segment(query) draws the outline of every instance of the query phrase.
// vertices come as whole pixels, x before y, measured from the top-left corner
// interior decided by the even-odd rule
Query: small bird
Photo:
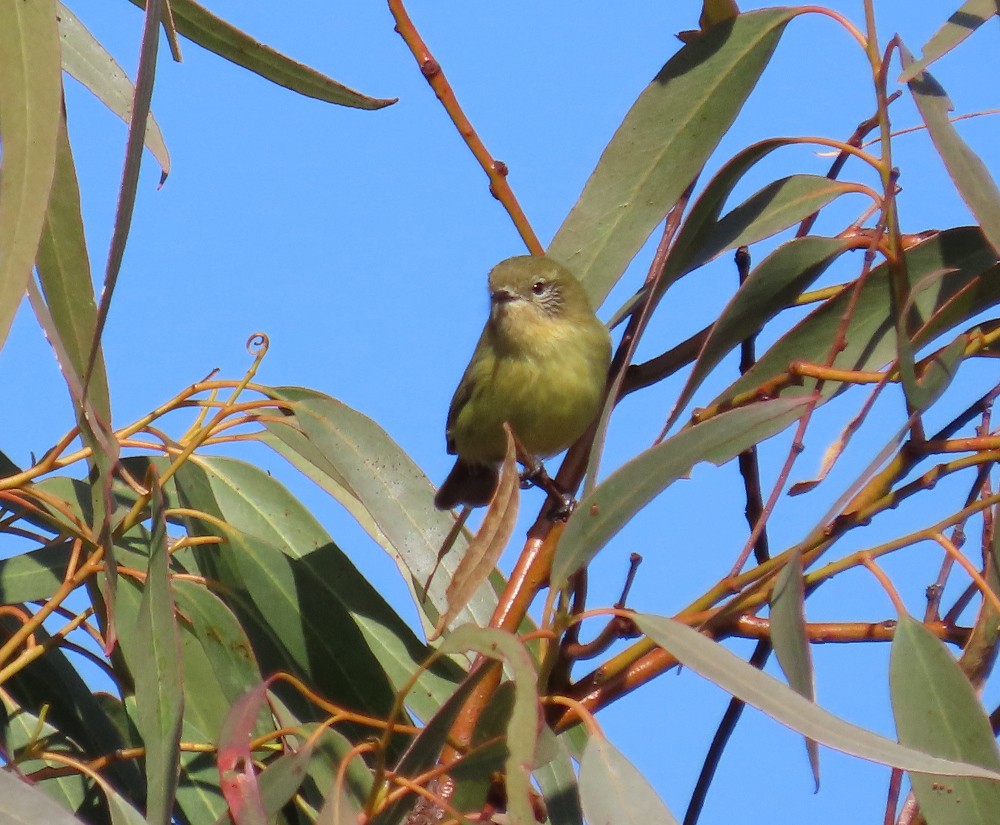
[[[542,459],[564,451],[580,437],[595,418],[601,406],[611,357],[610,333],[597,317],[582,286],[564,266],[544,256],[517,256],[501,262],[489,273],[490,314],[475,350],[451,402],[446,425],[447,451],[458,456],[455,465],[433,499],[437,509],[447,510],[462,504],[472,507],[488,505],[498,485],[498,467],[507,446],[502,424],[507,421],[524,450]]]

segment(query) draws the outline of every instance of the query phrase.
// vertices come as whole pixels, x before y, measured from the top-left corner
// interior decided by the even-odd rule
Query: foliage
[[[268,339],[251,338],[252,366],[242,378],[197,381],[133,424],[114,422],[101,342],[125,250],[144,145],[167,175],[171,161],[149,104],[161,36],[176,54],[178,34],[292,91],[336,105],[373,110],[393,103],[358,93],[256,41],[190,0],[133,0],[147,15],[135,84],[61,1],[0,4],[0,338],[5,338],[23,293],[56,352],[77,416],[67,435],[27,468],[1,454],[0,691],[5,793],[0,822],[26,822],[24,811],[52,809],[51,821],[182,823],[416,822],[506,816],[514,824],[677,822],[640,774],[603,735],[593,714],[681,664],[733,695],[684,822],[694,823],[726,739],[746,702],[803,735],[819,782],[818,743],[911,773],[913,795],[899,811],[899,823],[989,823],[1000,805],[999,713],[987,714],[977,695],[992,675],[1000,626],[996,517],[1000,497],[989,480],[1000,446],[989,421],[996,386],[932,435],[923,422],[951,401],[952,379],[964,361],[995,355],[1000,331],[1000,193],[988,170],[951,124],[949,98],[927,69],[997,11],[994,0],[965,2],[914,60],[900,40],[879,41],[869,0],[862,27],[825,8],[793,5],[740,13],[732,2],[704,2],[699,29],[688,33],[626,116],[547,252],[573,268],[596,303],[603,303],[650,237],[662,226],[649,275],[614,318],[622,327],[601,421],[567,456],[555,481],[582,497],[566,524],[540,511],[509,580],[492,568],[513,532],[519,500],[511,462],[478,536],[432,506],[433,486],[373,420],[318,391],[254,383]],[[586,602],[586,567],[654,499],[700,464],[726,465],[737,459],[751,531],[730,572],[671,618],[633,613],[620,603],[596,610]],[[744,147],[704,183],[701,174],[798,17],[831,16],[868,56],[877,106],[849,139],[776,137]],[[815,479],[790,488],[796,494],[821,486],[881,392],[899,386],[906,404],[894,437],[821,522],[781,552],[770,553],[768,524],[816,410],[837,396],[861,401]],[[65,71],[130,124],[121,190],[100,300],[95,297],[72,150],[61,93]],[[246,440],[266,445],[335,498],[400,566],[423,622],[422,639],[359,571],[313,515],[269,472],[223,453]],[[978,225],[904,233],[899,222],[890,112],[897,84],[914,98],[932,142]],[[851,725],[815,704],[810,642],[892,640],[891,692],[899,742]],[[740,282],[714,324],[643,363],[635,349],[669,286],[732,251]],[[596,481],[615,404],[685,368],[688,376],[659,442]],[[389,1],[399,31],[532,253],[544,251],[504,176],[463,112],[443,72],[398,0]],[[876,576],[899,609],[898,623],[807,623],[806,600],[821,584],[860,568]],[[926,500],[939,478],[962,473],[968,495],[936,523],[837,555],[840,543],[907,499]],[[877,560],[920,542],[935,542],[945,554],[941,575],[921,621],[907,615]],[[790,172],[733,206],[731,197],[761,160],[798,143],[823,147],[836,155],[827,176]],[[764,495],[756,446],[788,429],[795,436],[774,489]],[[814,234],[817,214],[849,195],[865,206],[835,234]],[[703,397],[727,358],[740,353],[741,377],[713,397]],[[942,587],[956,562],[969,584],[952,608],[940,608]],[[720,643],[735,636],[758,640],[749,664]],[[854,267],[846,282],[809,290],[832,265]],[[762,672],[773,649],[791,687]],[[749,250],[777,235],[779,244],[755,266]],[[583,623],[605,622],[593,643],[579,642]],[[887,800],[887,821],[894,821],[900,801],[897,781]],[[969,528],[982,533],[970,556],[960,546]],[[754,342],[761,331],[776,339],[757,357]],[[790,327],[786,319],[797,307],[815,307]],[[532,618],[527,609],[542,593],[545,610]],[[677,427],[693,400],[703,404]]]

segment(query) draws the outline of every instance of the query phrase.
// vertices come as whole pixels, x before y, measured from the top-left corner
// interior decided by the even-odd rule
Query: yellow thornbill
[[[595,315],[583,287],[567,269],[552,259],[540,256],[517,256],[499,263],[489,274],[490,314],[470,362],[453,397],[446,424],[447,452],[457,455],[455,465],[433,499],[438,509],[450,509],[461,504],[473,507],[488,505],[495,491],[506,444],[502,423],[509,422],[523,449],[540,458],[555,455],[572,445],[584,432],[600,410],[611,354],[610,333]]]

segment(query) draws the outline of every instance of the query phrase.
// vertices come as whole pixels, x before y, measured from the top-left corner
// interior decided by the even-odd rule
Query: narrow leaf
[[[848,240],[815,236],[807,236],[792,240],[778,248],[753,269],[714,323],[669,420],[668,427],[677,419],[703,381],[727,354],[749,337],[761,330],[768,321],[788,306],[840,255],[853,245]]]
[[[131,121],[134,88],[124,71],[106,49],[86,28],[68,7],[58,2],[58,19],[63,69],[88,89],[127,124]],[[151,113],[148,118],[145,136],[146,147],[159,162],[164,179],[170,172],[170,159],[161,130]]]
[[[905,614],[900,616],[893,642],[890,661],[890,683],[893,711],[901,744],[912,748],[1000,772],[1000,754],[986,714],[970,682],[943,644],[918,621]],[[1000,784],[984,780],[958,777],[945,778],[916,773],[911,776],[914,793],[927,822],[954,825],[987,825],[995,821],[1000,805]]]
[[[368,110],[384,108],[397,100],[368,97],[339,83],[307,66],[299,63],[265,45],[211,13],[207,9],[191,0],[171,0],[170,7],[177,32],[206,49],[279,85],[308,97],[339,105]],[[130,0],[136,5],[144,9],[146,0]]]
[[[583,812],[588,823],[614,825],[678,825],[678,821],[666,807],[647,779],[605,737],[593,736],[587,744],[580,766],[579,788]]]
[[[933,62],[956,47],[968,37],[988,19],[998,13],[997,0],[967,0],[948,19],[924,46],[922,58],[911,63],[905,67],[899,78],[900,83],[909,82]]]
[[[530,655],[524,646],[516,637],[493,628],[480,628],[465,624],[450,634],[439,648],[441,653],[457,653],[474,650],[481,655],[494,659],[501,659],[509,668],[514,680],[514,702],[507,733],[508,754],[505,770],[508,812],[512,825],[535,825],[535,819],[530,801],[531,787],[531,773],[533,769],[540,721],[537,688],[537,675]]]
[[[994,249],[1000,255],[1000,190],[983,161],[961,138],[948,117],[953,107],[944,89],[929,73],[923,71],[908,82],[908,86],[933,142],[962,198],[978,221]],[[913,60],[904,47],[901,51],[904,67]]]
[[[778,433],[801,415],[810,399],[797,399],[790,402],[778,400],[757,403],[721,414],[687,429],[651,448],[625,464],[582,499],[569,520],[556,552],[551,577],[553,589],[560,589],[575,571],[585,566],[636,513],[673,482],[687,475],[698,462],[707,461],[720,465],[752,446]]]
[[[121,265],[133,215],[147,122],[150,110],[164,0],[149,0],[145,17],[133,98],[117,205],[95,329],[87,371],[87,383],[92,373]]]
[[[477,534],[462,557],[452,576],[446,591],[448,606],[438,623],[431,640],[438,637],[466,606],[494,569],[509,541],[516,524],[519,504],[519,477],[517,468],[515,443],[509,426],[505,422],[504,427],[507,438],[507,447],[495,496]]]
[[[249,748],[251,732],[261,709],[265,706],[268,685],[267,681],[249,691],[235,703],[223,723],[218,745],[218,763],[221,786],[229,807],[235,825],[266,825],[267,819],[258,778],[254,769],[252,755]]]
[[[136,723],[143,740],[148,788],[147,805],[147,822],[151,825],[167,825],[171,820],[178,773],[179,746],[183,711],[182,673],[179,667],[180,647],[170,583],[163,498],[156,475],[151,474],[147,481],[151,490],[151,513],[152,527],[147,575],[139,606],[134,637],[127,636],[123,627],[121,639],[124,646],[128,637],[134,643],[129,657],[135,684],[137,714]]]
[[[1000,771],[935,756],[900,744],[843,720],[811,702],[778,680],[753,667],[722,646],[693,629],[667,618],[640,614],[634,617],[639,627],[653,641],[665,649],[687,668],[707,679],[746,703],[761,710],[776,721],[820,743],[854,756],[906,770],[950,776],[972,776],[1000,781]]]
[[[750,12],[716,26],[680,49],[639,97],[603,153],[580,198],[553,239],[548,253],[568,265],[583,282],[594,304],[599,305],[651,233],[695,177],[735,119],[768,62],[787,23],[800,11],[795,9],[779,8]]]
[[[815,703],[814,675],[809,643],[805,629],[803,568],[800,553],[796,550],[787,564],[781,570],[776,580],[770,605],[771,642],[779,664],[790,686],[806,699]],[[813,739],[806,738],[806,748],[817,792],[820,784],[819,756],[817,744]]]
[[[48,203],[45,226],[39,244],[36,263],[40,286],[54,327],[45,331],[58,351],[66,353],[60,364],[70,386],[70,392],[78,409],[82,406],[82,392],[95,333],[97,310],[81,211],[80,194],[73,156],[68,136],[65,117],[60,116],[55,174]],[[107,424],[111,417],[109,391],[102,352],[98,349],[87,389],[87,400],[92,407],[91,416]],[[89,445],[101,449],[100,445]]]
[[[913,343],[915,349],[957,325],[966,323],[977,314],[1000,301],[1000,268],[996,267],[997,254],[976,227],[960,227],[942,231],[905,251],[910,287],[911,310],[917,330]],[[824,364],[852,296],[852,289],[847,289],[817,308],[766,351],[749,371],[718,396],[716,403],[754,389],[778,375],[784,374],[793,360]],[[895,360],[897,349],[886,265],[882,264],[872,270],[860,291],[855,312],[850,316],[845,335],[846,347],[838,353],[833,366],[839,369],[872,370]],[[782,397],[813,393],[816,382],[807,378],[802,385],[781,389]],[[821,390],[824,401],[844,387],[840,382],[826,381]],[[941,277],[926,277],[944,271],[948,273]]]
[[[55,0],[36,0],[32,2],[0,2],[0,106],[0,142],[3,148],[3,173],[0,177],[0,347],[6,338],[32,271],[44,223],[55,168],[61,106],[61,74]]]

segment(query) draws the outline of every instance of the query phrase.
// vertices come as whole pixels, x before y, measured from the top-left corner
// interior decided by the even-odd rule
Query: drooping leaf
[[[697,463],[707,460],[720,465],[746,449],[781,431],[805,411],[809,398],[790,400],[776,400],[757,403],[721,414],[689,428],[647,450],[621,467],[581,500],[569,520],[556,552],[551,575],[553,589],[563,587],[570,575],[587,564],[638,511],[673,482],[687,475]]]
[[[209,520],[186,515],[183,520],[191,534],[220,536],[222,544],[193,549],[191,555],[202,574],[222,582],[233,597],[226,600],[248,632],[265,675],[283,669],[300,674],[330,699],[373,715],[384,715],[392,705],[395,691],[403,687],[430,651],[360,573],[311,514],[274,478],[253,466],[232,459],[198,456],[185,463],[175,475],[178,499],[184,506],[208,514]],[[431,715],[453,688],[454,669],[442,664],[422,676],[418,688],[409,697],[413,710],[424,719]]]
[[[678,825],[678,821],[667,808],[647,779],[605,738],[593,735],[587,744],[580,766],[580,797],[585,818],[590,823],[607,823],[611,825],[648,825],[655,822],[664,825]]]
[[[682,47],[638,98],[601,157],[580,198],[550,244],[548,254],[568,265],[583,282],[594,305],[599,305],[656,226],[696,176],[741,109],[768,62],[786,25],[800,11],[789,8],[776,8],[750,12],[711,28],[701,37]]]
[[[470,543],[452,575],[446,591],[448,606],[446,611],[439,620],[431,639],[437,638],[466,606],[494,569],[509,541],[515,527],[519,508],[519,479],[516,461],[515,443],[509,426],[505,424],[504,428],[507,436],[507,449],[494,498],[476,536]]]
[[[179,766],[179,749],[183,712],[182,670],[177,666],[182,660],[171,587],[162,496],[156,475],[150,474],[152,528],[146,579],[133,614],[120,627],[120,637],[123,651],[135,681],[136,713],[135,722],[144,743],[147,786],[147,818],[149,825],[167,825],[171,820]],[[121,599],[134,598],[134,584],[122,582]]]
[[[368,97],[341,84],[307,66],[297,62],[267,46],[213,14],[193,0],[171,0],[170,6],[177,32],[206,49],[279,85],[306,96],[334,104],[363,109],[378,109],[394,103],[396,99],[382,99]],[[145,0],[130,0],[135,5],[145,9]]]
[[[313,755],[313,744],[308,742],[294,751],[289,750],[276,759],[270,760],[259,776],[259,783],[264,809],[269,821],[273,821],[280,810],[299,790],[308,773],[308,767]]]
[[[922,58],[911,63],[905,67],[899,78],[900,83],[909,82],[932,63],[956,47],[992,16],[998,14],[997,0],[967,0],[948,19],[924,46]]]
[[[893,710],[900,742],[909,747],[958,761],[976,764],[1000,773],[1000,753],[987,716],[971,684],[942,643],[918,621],[905,614],[900,616],[893,641],[890,662],[890,683]],[[1000,783],[987,780],[913,773],[910,778],[918,802],[928,822],[952,825],[985,825],[994,821],[1000,806]]]
[[[328,480],[324,487],[353,514],[371,535],[393,557],[416,593],[421,592],[438,560],[438,553],[455,524],[451,516],[433,508],[433,486],[415,463],[375,422],[336,400],[310,390],[286,387],[270,389],[271,396],[291,403],[292,416],[285,422],[266,421],[269,432],[288,447],[281,453],[293,461],[297,454]],[[483,625],[488,623],[498,600],[494,588],[484,585],[479,588],[459,617]],[[468,543],[463,533],[458,535],[450,552],[441,561],[441,571],[453,576],[459,560],[468,553]],[[446,586],[448,576],[435,575],[428,596],[440,615],[447,609]],[[418,609],[426,609],[420,598],[416,599]]]
[[[944,89],[929,73],[923,71],[908,82],[908,86],[934,145],[959,193],[979,223],[984,233],[996,252],[1000,255],[1000,191],[987,166],[960,136],[948,117],[953,107]],[[905,67],[913,59],[904,47],[901,52]]]
[[[960,227],[942,231],[905,251],[916,332],[913,344],[916,349],[1000,301],[1000,269],[996,265],[997,255],[976,227]],[[824,364],[852,296],[850,288],[821,305],[761,355],[754,366],[717,397],[717,402],[751,390],[785,372],[793,360]],[[872,270],[861,289],[856,308],[846,328],[846,347],[836,355],[833,366],[839,369],[872,370],[891,362],[896,356],[896,339],[886,267],[882,264]],[[780,391],[783,397],[813,393],[816,381],[806,378],[801,385],[784,388]],[[837,381],[825,381],[821,391],[825,400],[844,387]],[[948,273],[940,277],[926,277],[941,272]]]
[[[66,121],[64,115],[60,119],[55,172],[47,209],[45,226],[38,247],[36,263],[40,285],[54,328],[45,332],[50,339],[57,338],[62,345],[56,350],[65,352],[68,362],[59,364],[69,381],[71,395],[79,406],[96,326],[96,305],[81,211],[80,196],[73,156],[66,128]],[[87,390],[87,399],[92,408],[92,414],[105,422],[110,421],[111,409],[103,356],[98,350]]]
[[[0,142],[3,148],[3,174],[0,178],[0,346],[4,342],[32,272],[43,227],[56,164],[56,152],[61,106],[61,71],[55,0],[30,2],[0,3],[0,128]]]
[[[117,205],[97,315],[87,372],[88,378],[93,370],[120,270],[133,216],[142,156],[155,76],[160,28],[163,14],[164,0],[149,0],[144,22],[129,123]],[[113,574],[108,581],[114,583]]]
[[[790,686],[809,701],[815,702],[814,676],[810,648],[805,628],[803,568],[800,554],[796,550],[786,565],[781,569],[772,592],[770,611],[771,633],[771,643],[780,666]],[[820,784],[819,755],[816,742],[806,737],[806,748],[817,792]]]
[[[130,123],[134,88],[124,71],[106,49],[86,28],[70,9],[58,2],[58,23],[63,69],[88,89],[126,123]],[[146,147],[153,155],[161,166],[163,178],[170,173],[170,159],[161,130],[151,113],[148,118],[145,137]]]
[[[722,646],[693,629],[668,618],[639,614],[634,617],[638,626],[653,641],[665,649],[687,668],[712,682],[747,704],[759,709],[778,722],[822,744],[858,757],[910,771],[953,776],[971,776],[1000,781],[1000,771],[945,758],[905,746],[843,720],[811,702],[778,680],[755,668]]]

